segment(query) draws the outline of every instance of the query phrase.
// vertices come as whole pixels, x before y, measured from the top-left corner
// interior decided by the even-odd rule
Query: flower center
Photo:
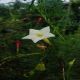
[[[43,37],[43,34],[41,33],[37,33],[36,36],[39,37]]]

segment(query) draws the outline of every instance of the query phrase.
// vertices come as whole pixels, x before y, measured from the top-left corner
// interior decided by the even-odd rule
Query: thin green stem
[[[63,78],[63,80],[65,80],[65,73],[64,66],[62,70],[63,74],[62,72]]]
[[[40,53],[34,53],[30,54],[18,54],[15,56],[9,56],[5,58],[0,61],[0,66],[1,66],[7,62],[8,62],[17,58],[19,58],[23,57],[36,55],[40,55]]]

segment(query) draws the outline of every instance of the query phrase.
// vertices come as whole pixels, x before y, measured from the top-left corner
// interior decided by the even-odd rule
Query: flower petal
[[[35,43],[43,39],[43,37],[40,37],[42,38],[35,36],[37,35],[29,35],[22,38],[23,39],[30,39]]]
[[[44,38],[55,37],[55,35],[51,33],[46,33],[45,35],[44,33]]]
[[[44,38],[38,38],[38,37],[34,39],[31,40],[35,43],[36,43]]]
[[[29,31],[29,35],[34,35],[38,33],[39,31],[40,30],[30,29]]]
[[[49,33],[50,31],[50,27],[48,27],[50,26],[46,27],[40,30],[41,32],[45,33]]]
[[[31,37],[32,36],[28,35],[22,38],[23,39],[31,39]]]

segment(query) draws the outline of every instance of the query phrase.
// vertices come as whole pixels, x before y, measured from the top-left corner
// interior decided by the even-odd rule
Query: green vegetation
[[[23,3],[18,0],[19,1],[15,0],[17,1],[13,3],[10,3],[7,5],[0,4],[0,80],[79,80],[80,78],[80,4],[79,0],[75,1],[76,0],[70,0],[72,1],[68,3],[64,3],[60,0],[38,0],[38,1],[37,5],[34,5],[34,0],[30,3]],[[35,29],[39,30],[50,25],[51,33],[52,33],[56,36],[48,39],[50,41],[51,45],[42,40],[41,40],[36,43],[35,43],[28,39],[22,39],[22,37],[27,36],[29,33],[29,29]]]

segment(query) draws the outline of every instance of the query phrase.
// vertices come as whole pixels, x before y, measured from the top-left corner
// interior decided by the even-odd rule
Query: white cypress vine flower
[[[38,41],[46,39],[50,37],[55,37],[55,35],[51,33],[50,32],[50,27],[48,27],[50,26],[46,27],[40,30],[30,29],[29,31],[29,35],[26,36],[21,39],[30,39],[35,43],[39,42]]]

